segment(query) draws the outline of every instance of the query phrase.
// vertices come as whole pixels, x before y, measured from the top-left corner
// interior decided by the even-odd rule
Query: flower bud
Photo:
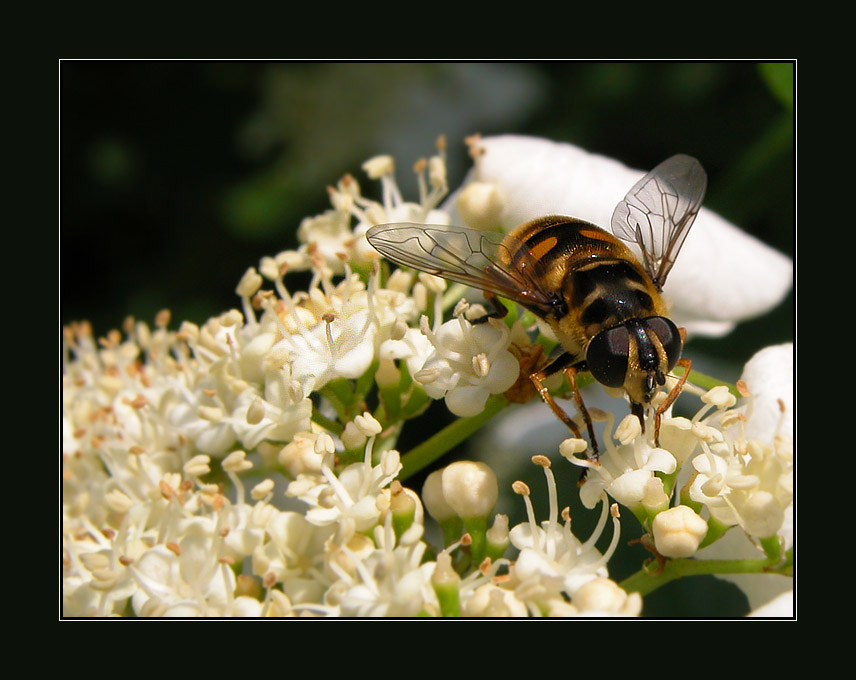
[[[457,516],[453,508],[447,503],[443,493],[442,480],[443,470],[436,470],[428,475],[423,485],[422,492],[422,500],[424,505],[430,516],[438,522],[442,522]]]
[[[653,520],[652,529],[656,549],[662,556],[675,558],[688,557],[694,554],[707,533],[707,523],[689,507],[683,505],[679,505],[657,515]]]
[[[484,517],[490,514],[498,498],[498,485],[496,476],[492,469],[484,463],[469,461],[458,461],[446,467],[442,473],[442,489],[445,500],[461,518]]]
[[[401,374],[393,359],[382,357],[379,361],[378,368],[375,375],[376,384],[381,388],[394,388],[399,385],[401,378]]]
[[[641,597],[636,593],[629,595],[615,582],[607,578],[599,578],[583,584],[573,595],[572,603],[581,613],[592,612],[604,612],[627,615],[637,615],[641,609]]]
[[[662,512],[668,508],[669,498],[664,489],[664,485],[662,479],[655,477],[651,477],[646,483],[641,503],[645,510],[652,514]]]
[[[730,393],[729,389],[724,385],[720,385],[711,389],[703,395],[701,397],[702,402],[711,404],[720,409],[728,408],[736,404],[736,397]]]
[[[510,544],[509,529],[509,519],[507,515],[501,514],[497,514],[494,519],[494,523],[486,533],[486,546],[487,556],[494,560],[501,557]]]

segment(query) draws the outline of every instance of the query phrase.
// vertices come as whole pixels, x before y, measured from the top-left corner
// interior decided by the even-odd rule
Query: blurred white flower
[[[613,209],[645,172],[632,169],[613,159],[587,152],[575,146],[532,137],[507,135],[477,139],[476,164],[467,181],[494,184],[503,198],[503,208],[498,227],[507,231],[531,219],[550,214],[562,214],[584,219],[609,231]],[[702,207],[665,286],[665,294],[672,304],[671,315],[678,325],[686,327],[690,334],[721,335],[730,331],[737,322],[756,316],[774,308],[792,287],[793,264],[790,259],[753,238],[708,209]]]
[[[435,562],[422,562],[427,546],[421,539],[422,525],[414,525],[400,537],[396,537],[392,527],[392,517],[389,513],[384,524],[376,526],[372,534],[376,548],[367,550],[364,555],[356,553],[344,545],[340,548],[351,569],[343,569],[335,559],[330,562],[331,568],[342,580],[333,586],[338,592],[339,611],[342,616],[381,617],[414,617],[424,611],[436,613],[439,609],[431,582],[431,576],[435,567]]]

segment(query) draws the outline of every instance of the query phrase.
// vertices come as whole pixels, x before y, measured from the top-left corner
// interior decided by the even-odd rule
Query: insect
[[[555,401],[544,384],[546,378],[561,371],[567,376],[577,408],[585,422],[595,459],[599,451],[592,424],[574,377],[585,370],[604,386],[624,389],[644,431],[644,414],[656,392],[665,384],[665,376],[678,364],[686,370],[655,412],[655,443],[659,445],[660,419],[679,394],[691,367],[691,360],[681,357],[686,334],[669,319],[661,290],[703,201],[707,182],[706,174],[696,158],[678,154],[661,163],[637,182],[615,209],[611,221],[612,234],[586,221],[566,216],[547,216],[522,224],[508,235],[459,227],[398,223],[376,225],[367,231],[368,242],[388,260],[482,290],[493,310],[475,323],[508,313],[500,297],[518,304],[543,320],[558,339],[561,353],[529,376],[545,403],[580,438],[580,428]],[[641,262],[624,243],[635,243],[641,251]]]

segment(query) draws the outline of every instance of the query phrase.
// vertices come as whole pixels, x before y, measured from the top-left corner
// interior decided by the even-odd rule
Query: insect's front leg
[[[574,377],[579,370],[578,366],[573,365],[575,357],[568,353],[563,353],[543,369],[530,375],[530,379],[545,402],[559,419],[569,427],[577,438],[582,437],[579,427],[556,402],[543,382],[552,375],[563,371],[568,378],[574,397],[575,402],[586,423],[590,438],[593,452],[592,458],[597,459],[598,447],[591,420],[583,401]]]
[[[654,438],[655,446],[660,447],[659,436],[661,420],[663,414],[675,401],[681,392],[688,378],[692,365],[691,359],[683,358],[677,362],[677,366],[682,366],[684,370],[683,374],[670,392],[666,399],[657,409],[655,413],[655,426]]]
[[[599,451],[592,421],[588,411],[583,401],[581,393],[576,383],[575,375],[582,370],[580,365],[572,365],[562,369],[569,382],[575,403],[586,424],[592,446],[593,452],[592,459],[597,460]]]

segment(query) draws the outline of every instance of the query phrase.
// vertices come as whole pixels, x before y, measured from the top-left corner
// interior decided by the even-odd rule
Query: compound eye
[[[586,361],[588,369],[598,382],[609,387],[620,387],[624,385],[628,366],[629,346],[629,334],[626,328],[621,325],[601,332],[591,340],[586,353]]]
[[[646,320],[647,328],[656,335],[665,350],[668,361],[668,366],[667,370],[671,370],[677,363],[681,356],[683,345],[680,333],[676,325],[670,320],[664,317],[651,317]]]

